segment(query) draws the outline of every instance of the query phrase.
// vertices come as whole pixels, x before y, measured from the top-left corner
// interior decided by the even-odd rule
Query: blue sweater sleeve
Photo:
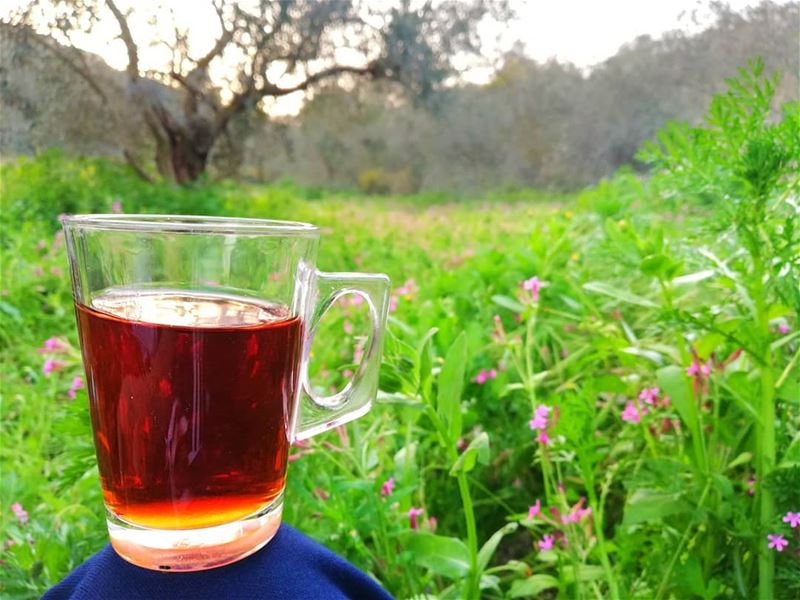
[[[78,600],[113,599],[117,600],[162,599],[200,600],[217,599],[235,600],[268,599],[272,600],[305,599],[338,599],[391,600],[391,596],[374,580],[334,553],[288,525],[281,525],[277,534],[267,546],[250,557],[229,565],[211,570],[188,573],[162,573],[141,568],[124,561],[108,545],[81,565],[43,596],[43,600]]]

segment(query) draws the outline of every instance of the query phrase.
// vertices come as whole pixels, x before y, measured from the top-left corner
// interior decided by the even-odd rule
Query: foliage
[[[426,198],[374,198],[310,190],[304,198],[296,186],[199,185],[189,189],[135,187],[131,173],[109,162],[48,156],[3,166],[3,287],[0,299],[3,402],[2,486],[3,593],[34,598],[106,541],[84,389],[70,389],[81,371],[62,247],[53,217],[64,210],[107,210],[119,199],[124,210],[184,211],[188,205],[203,212],[311,220],[325,228],[319,267],[329,270],[383,270],[397,283],[378,402],[369,415],[296,449],[289,472],[285,518],[375,576],[398,597],[485,598],[795,598],[800,591],[800,530],[786,514],[800,512],[800,238],[798,232],[798,105],[786,105],[780,121],[769,117],[772,84],[755,64],[713,102],[705,126],[669,126],[640,156],[654,165],[647,181],[625,172],[583,193],[578,202],[502,202],[515,194],[425,206]],[[335,308],[314,348],[314,379],[321,387],[342,385],[363,329],[352,306]],[[53,335],[70,343],[58,352],[59,368],[45,376],[37,347]],[[789,543],[782,552],[768,546],[777,535]]]

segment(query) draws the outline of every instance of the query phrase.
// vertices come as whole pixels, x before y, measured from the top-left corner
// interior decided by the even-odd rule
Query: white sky
[[[487,54],[498,56],[518,41],[522,43],[526,53],[533,58],[542,61],[553,58],[585,67],[598,63],[615,54],[622,45],[646,34],[655,37],[674,29],[695,31],[710,23],[708,0],[510,0],[517,15],[515,20],[502,24],[485,24],[481,31]],[[174,0],[162,3],[158,0],[118,0],[122,9],[135,4],[142,21],[132,19],[129,23],[136,39],[137,31],[151,31],[146,18],[161,4],[173,7],[178,21],[190,27],[192,47],[197,47],[196,55],[201,55],[204,49],[210,48],[220,31],[216,16],[206,0]],[[112,39],[118,33],[114,21],[99,27],[96,34],[78,39],[79,46],[104,58],[113,68],[124,69],[127,58],[121,41]],[[304,96],[300,93],[275,100],[267,109],[274,115],[294,114],[299,110]],[[140,49],[143,66],[154,66],[166,58],[164,45]],[[476,67],[465,73],[465,79],[477,83],[485,82],[492,72],[490,67]],[[728,4],[736,11],[759,4],[753,0],[728,0]],[[12,4],[27,4],[26,0],[7,0],[3,3],[10,9]],[[691,11],[697,11],[700,25],[692,24]],[[137,39],[140,46],[147,46],[148,40]]]

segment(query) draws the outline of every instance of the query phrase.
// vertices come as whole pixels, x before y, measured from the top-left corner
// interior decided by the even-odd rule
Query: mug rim
[[[312,237],[319,237],[319,228],[309,223],[297,221],[251,218],[190,215],[138,214],[93,213],[93,214],[60,215],[59,220],[64,227],[110,231],[169,232],[195,234],[249,234]]]

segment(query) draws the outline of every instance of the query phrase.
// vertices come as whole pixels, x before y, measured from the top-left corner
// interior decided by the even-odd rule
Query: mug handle
[[[390,280],[386,275],[342,272],[325,273],[316,270],[312,287],[312,296],[310,303],[314,310],[307,320],[307,332],[305,337],[300,376],[301,389],[297,420],[294,430],[294,440],[304,440],[368,413],[377,392],[379,375],[387,317]],[[330,307],[341,298],[349,293],[362,297],[368,307],[371,326],[366,348],[351,380],[338,392],[329,396],[320,396],[315,393],[309,381],[308,372],[309,355],[320,321]]]

